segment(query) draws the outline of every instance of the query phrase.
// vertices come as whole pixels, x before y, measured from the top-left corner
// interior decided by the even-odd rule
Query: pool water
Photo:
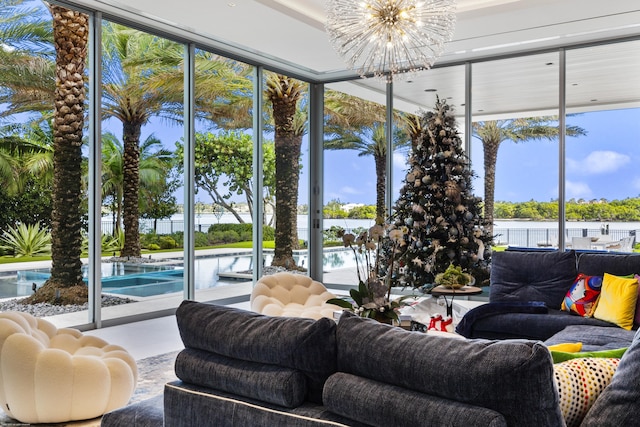
[[[167,265],[160,265],[156,263],[139,264],[115,263],[103,263],[101,267],[102,283],[103,292],[124,296],[141,297],[147,297],[183,291],[183,266],[179,260],[175,264]],[[218,256],[196,257],[195,262],[195,289],[206,289],[227,284],[232,282],[219,279],[218,273],[241,272],[253,269],[253,260],[251,255],[239,255],[235,256]],[[0,298],[11,298],[31,295],[33,284],[40,286],[50,277],[50,269],[19,270],[8,276],[0,277]],[[353,252],[344,250],[330,250],[323,253],[323,269],[328,270],[356,266]],[[297,265],[306,267],[308,263],[307,254],[294,256]],[[267,253],[264,257],[264,265],[269,265],[274,257]],[[88,280],[88,267],[83,265],[83,274],[85,281]]]

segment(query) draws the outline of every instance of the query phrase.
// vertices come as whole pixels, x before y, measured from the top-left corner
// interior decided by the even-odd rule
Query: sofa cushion
[[[636,273],[640,273],[640,254],[624,254],[582,253],[578,255],[577,261],[578,271],[588,275],[597,276],[602,276],[607,273],[619,276],[624,276]]]
[[[545,345],[551,345],[568,342],[582,342],[582,351],[593,351],[609,349],[617,349],[630,346],[634,337],[635,332],[615,327],[609,327],[613,325],[608,323],[608,327],[583,325],[569,325],[545,341]]]
[[[176,358],[175,367],[176,377],[188,383],[197,384],[289,408],[297,407],[304,402],[306,394],[306,384],[305,377],[302,372],[294,369],[259,363],[229,358],[216,354],[193,349],[184,349]]]
[[[542,301],[550,308],[559,309],[565,295],[577,277],[575,251],[561,252],[557,251],[549,252],[527,252],[503,251],[492,254],[492,263],[490,297],[490,302],[529,301]]]
[[[181,337],[185,347],[213,353],[230,358],[272,365],[299,370],[305,374],[309,392],[308,399],[315,402],[321,402],[322,388],[325,381],[336,369],[335,321],[325,318],[317,320],[301,318],[271,317],[248,311],[227,307],[190,301],[184,301],[177,310],[176,316]]]
[[[589,411],[581,425],[583,427],[624,426],[635,426],[639,425],[638,415],[640,411],[640,374],[640,332],[636,332],[632,344],[620,361],[617,370],[608,386],[603,392]]]
[[[560,400],[560,405],[567,427],[578,427],[588,411],[605,388],[610,383],[620,360],[616,358],[579,358],[563,362],[554,365],[554,377]]]
[[[374,426],[418,426],[425,425],[438,426],[458,427],[481,426],[494,427],[507,426],[505,418],[499,413],[490,409],[449,400],[350,374],[339,372],[328,378],[322,399],[329,410],[343,416]]]
[[[502,414],[510,426],[520,426],[561,425],[562,420],[557,393],[553,387],[553,366],[550,354],[542,343],[530,341],[495,341],[451,339],[407,331],[379,323],[371,319],[360,318],[350,313],[344,313],[340,319],[337,330],[338,370],[347,373],[434,396],[467,404],[491,409]]]
[[[635,309],[638,296],[638,280],[634,278],[628,278],[620,277],[605,273],[603,281],[602,290],[598,303],[592,316],[598,319],[608,321],[628,330],[632,329],[635,312]]]

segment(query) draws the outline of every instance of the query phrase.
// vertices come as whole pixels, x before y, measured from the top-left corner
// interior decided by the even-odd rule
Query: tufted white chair
[[[122,347],[111,345],[99,338],[85,335],[74,329],[58,329],[51,323],[22,312],[1,312],[0,317],[0,405],[5,413],[23,423],[56,423],[96,418],[109,411],[126,405],[135,390],[137,379],[137,368],[134,358]]]
[[[272,316],[279,316],[300,317],[316,319],[323,317],[333,318],[333,312],[343,308],[325,302],[335,296],[327,290],[323,284],[304,275],[282,272],[262,277],[253,288],[250,300],[252,310],[259,313]]]

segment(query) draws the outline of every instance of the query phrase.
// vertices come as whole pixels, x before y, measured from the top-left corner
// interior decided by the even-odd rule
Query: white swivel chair
[[[265,315],[276,316],[302,317],[316,319],[323,317],[333,318],[334,311],[343,310],[339,306],[325,303],[331,298],[335,298],[334,294],[330,293],[323,284],[304,275],[282,272],[276,274],[264,276],[255,285],[250,298],[251,310]]]
[[[82,334],[79,330],[64,328],[58,329],[52,324],[24,312],[0,312],[0,406],[5,413],[23,423],[58,423],[95,418],[127,404],[136,387],[137,371],[135,360],[124,348],[109,344],[100,338]]]

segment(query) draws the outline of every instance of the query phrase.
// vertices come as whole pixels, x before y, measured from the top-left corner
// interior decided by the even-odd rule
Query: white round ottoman
[[[0,404],[4,412],[22,423],[55,423],[96,418],[109,411],[126,405],[135,390],[137,379],[137,369],[135,361],[123,347],[109,344],[100,338],[85,335],[74,329],[58,329],[51,323],[22,312],[1,312],[0,317]]]

